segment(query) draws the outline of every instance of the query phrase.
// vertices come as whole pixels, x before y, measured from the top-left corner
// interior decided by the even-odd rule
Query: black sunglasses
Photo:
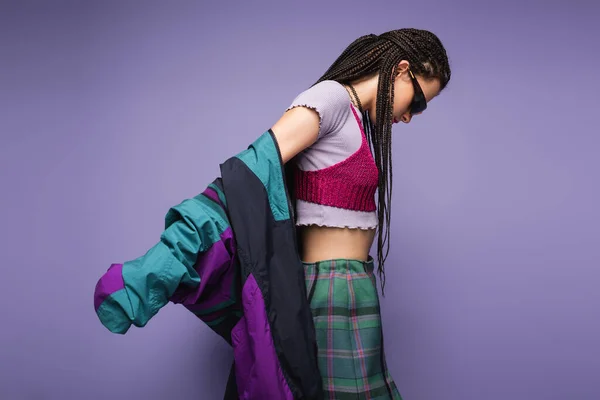
[[[414,75],[410,69],[408,69],[409,75],[413,83],[414,89],[414,95],[410,106],[410,110],[411,116],[422,112],[426,110],[427,106],[427,102],[425,96],[419,83]]]

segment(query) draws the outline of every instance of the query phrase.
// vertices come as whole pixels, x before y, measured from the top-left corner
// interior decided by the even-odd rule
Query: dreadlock
[[[376,123],[374,127],[368,126],[366,130],[374,154],[374,158],[379,170],[378,195],[378,218],[379,224],[377,245],[378,249],[378,272],[382,282],[382,291],[385,285],[384,264],[389,252],[389,239],[392,185],[391,140],[394,87],[393,83],[400,61],[407,60],[413,73],[427,79],[438,79],[440,83],[440,90],[444,89],[449,81],[451,73],[446,52],[439,38],[429,31],[409,28],[390,31],[379,35],[370,34],[360,37],[349,45],[315,84],[325,80],[333,80],[343,84],[349,84],[361,78],[379,73],[376,107]],[[364,123],[370,120],[363,118]]]

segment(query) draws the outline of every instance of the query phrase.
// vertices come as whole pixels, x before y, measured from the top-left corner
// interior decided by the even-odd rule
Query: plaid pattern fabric
[[[388,371],[383,350],[383,342],[379,303],[373,264],[373,259],[366,262],[355,260],[332,260],[313,263],[304,263],[307,291],[316,330],[319,366],[326,398],[338,400],[373,400],[402,399],[394,382]]]

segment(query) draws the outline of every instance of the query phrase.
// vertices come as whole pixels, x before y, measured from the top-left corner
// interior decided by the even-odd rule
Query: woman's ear
[[[399,62],[397,66],[396,77],[407,72],[410,66],[410,64],[407,60],[403,60]]]

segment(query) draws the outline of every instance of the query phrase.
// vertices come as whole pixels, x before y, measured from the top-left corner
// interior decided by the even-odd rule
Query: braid
[[[334,80],[343,84],[348,84],[358,79],[377,73],[379,77],[376,105],[376,124],[373,132],[368,128],[369,138],[379,172],[378,191],[378,218],[379,224],[377,245],[378,270],[382,283],[382,292],[385,285],[385,275],[384,264],[389,252],[389,240],[392,186],[392,151],[391,135],[393,119],[394,79],[399,61],[405,60],[409,61],[412,72],[426,79],[439,79],[441,91],[449,82],[451,74],[447,54],[441,42],[435,34],[425,30],[407,28],[387,32],[380,35],[369,34],[358,38],[347,47],[315,84],[325,80]]]

